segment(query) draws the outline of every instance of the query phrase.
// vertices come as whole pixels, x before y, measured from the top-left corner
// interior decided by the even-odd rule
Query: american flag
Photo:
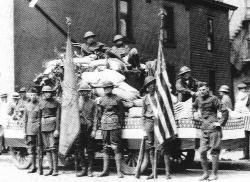
[[[168,75],[166,70],[166,66],[164,56],[162,42],[162,38],[160,38],[159,43],[158,56],[155,75],[156,79],[156,91],[155,95],[156,101],[156,105],[153,107],[156,107],[157,111],[158,118],[156,123],[155,124],[154,128],[155,134],[160,144],[162,144],[165,140],[170,138],[177,134],[177,128],[174,115],[174,109],[171,97],[171,85],[169,81]]]

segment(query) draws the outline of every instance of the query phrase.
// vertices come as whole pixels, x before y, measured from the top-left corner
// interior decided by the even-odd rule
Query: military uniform
[[[28,172],[31,173],[32,173],[36,171],[37,170],[36,165],[36,153],[37,141],[37,137],[39,126],[39,103],[37,100],[33,102],[31,101],[27,103],[24,111],[25,115],[25,131],[27,143],[29,151],[29,153],[32,157],[32,169]]]
[[[110,145],[113,150],[114,150],[116,163],[117,171],[119,177],[123,177],[122,173],[121,172],[121,161],[122,157],[121,150],[121,131],[122,125],[124,118],[124,111],[123,104],[121,98],[115,95],[111,94],[112,95],[106,95],[101,98],[98,107],[98,112],[95,119],[95,122],[93,130],[96,131],[98,121],[101,120],[100,124],[100,128],[102,131],[103,143],[104,147],[104,167],[103,172],[99,175],[100,177],[108,175],[109,161],[109,149]]]
[[[39,105],[40,107],[41,127],[42,137],[44,146],[47,153],[50,164],[50,170],[48,174],[45,175],[53,175],[53,174],[57,175],[58,171],[58,158],[57,149],[58,151],[59,138],[54,137],[54,132],[55,130],[59,131],[60,127],[60,113],[61,115],[60,105],[57,101],[52,98],[44,100],[41,100]]]
[[[92,172],[94,156],[94,145],[95,141],[94,140],[91,136],[91,131],[92,133],[93,127],[94,117],[96,109],[96,105],[95,101],[91,99],[85,100],[83,98],[83,102],[79,105],[80,111],[80,122],[81,122],[79,138],[78,136],[77,141],[77,149],[81,156],[81,161],[82,171],[78,176],[78,177],[86,175],[87,171],[86,169],[88,169],[89,176],[92,177]],[[88,167],[85,159],[85,154],[84,150],[86,149],[88,156]]]
[[[202,178],[204,181],[208,176],[207,152],[207,151],[211,149],[212,160],[213,168],[212,173],[214,176],[214,178],[217,178],[218,165],[218,161],[220,150],[221,145],[222,133],[221,126],[223,126],[226,124],[228,117],[228,110],[221,104],[219,100],[216,96],[209,95],[202,97],[200,97],[196,98],[195,102],[193,104],[193,112],[197,112],[199,109],[201,113],[201,130],[202,134],[200,140],[200,149],[199,149],[201,156],[201,162],[204,173],[204,175]],[[222,117],[219,121],[217,118],[217,111],[219,111],[222,113]],[[219,123],[219,126],[216,125],[216,123]]]
[[[197,92],[199,81],[191,77],[187,80],[183,79],[178,79],[176,83],[176,88],[178,95],[178,100],[182,102],[184,102],[192,97],[192,92]]]
[[[100,58],[104,58],[104,54],[108,48],[109,47],[105,46],[106,45],[100,42],[94,42],[94,43],[90,45],[85,43],[81,44],[81,54],[86,56],[91,54],[95,54]]]

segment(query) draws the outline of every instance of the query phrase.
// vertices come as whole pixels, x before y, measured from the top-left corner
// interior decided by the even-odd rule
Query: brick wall
[[[224,84],[231,85],[231,81],[230,60],[229,61],[230,56],[229,39],[228,16],[228,12],[219,9],[215,10],[201,5],[192,5],[190,11],[190,29],[191,51],[191,57],[190,55],[191,63],[191,67],[193,70],[193,75],[200,80],[208,82],[209,80],[209,70],[215,70],[216,84],[216,90],[218,90],[220,86]],[[213,18],[214,24],[214,51],[207,51],[206,37],[207,35],[207,24],[206,24],[208,16]]]

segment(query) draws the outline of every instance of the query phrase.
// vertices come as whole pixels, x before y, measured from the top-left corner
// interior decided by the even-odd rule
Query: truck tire
[[[18,148],[10,147],[10,153],[15,166],[19,169],[28,169],[31,165],[31,158],[29,154],[28,156],[28,152],[26,148]]]

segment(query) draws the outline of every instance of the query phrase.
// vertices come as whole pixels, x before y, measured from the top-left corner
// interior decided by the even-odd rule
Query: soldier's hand
[[[96,131],[92,131],[91,133],[91,137],[94,138],[96,137]]]
[[[60,131],[56,130],[54,132],[54,137],[57,138],[59,137],[59,132]]]

